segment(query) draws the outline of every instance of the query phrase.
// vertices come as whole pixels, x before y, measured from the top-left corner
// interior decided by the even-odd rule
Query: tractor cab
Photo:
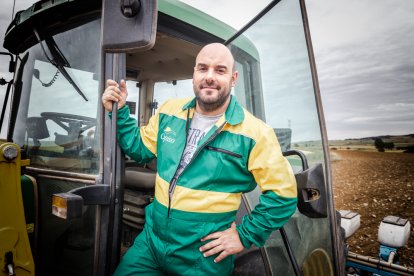
[[[16,15],[6,32],[4,46],[15,58],[13,89],[8,91],[3,105],[1,125],[3,131],[7,131],[7,139],[1,141],[0,180],[1,223],[0,228],[0,274],[15,272],[20,275],[111,275],[123,254],[131,245],[145,223],[144,207],[154,200],[154,183],[157,161],[140,165],[123,154],[116,144],[116,113],[110,118],[102,108],[101,99],[106,79],[126,79],[129,93],[127,102],[138,127],[145,125],[159,106],[169,98],[193,96],[192,77],[196,54],[207,43],[220,42],[229,46],[235,58],[239,79],[232,93],[243,107],[272,127],[297,177],[299,196],[299,204],[296,212],[282,230],[273,233],[263,248],[252,248],[236,256],[234,275],[342,275],[345,264],[344,240],[340,230],[340,218],[334,210],[326,134],[304,0],[271,1],[241,29],[235,29],[209,13],[179,1],[168,0],[148,1],[73,0],[69,1],[40,1]],[[256,207],[261,191],[257,189],[244,196],[238,214],[238,220]],[[21,196],[23,182],[30,189],[29,200]],[[226,14],[241,13],[243,9],[231,9]],[[32,212],[30,225],[24,216]],[[14,236],[13,242],[3,243]]]

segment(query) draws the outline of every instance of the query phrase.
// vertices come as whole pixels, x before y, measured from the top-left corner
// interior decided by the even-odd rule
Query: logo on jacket
[[[166,127],[161,135],[161,139],[163,142],[174,143],[175,141],[176,133],[170,127]]]

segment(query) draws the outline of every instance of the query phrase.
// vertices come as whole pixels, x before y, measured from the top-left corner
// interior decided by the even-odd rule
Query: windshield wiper
[[[33,31],[40,45],[45,56],[49,61],[50,63],[56,67],[73,87],[85,100],[85,101],[89,101],[88,100],[85,95],[80,89],[74,81],[66,70],[65,67],[71,67],[69,63],[60,50],[55,42],[52,37],[49,37],[45,39],[46,44],[50,53],[52,56],[52,58],[49,57],[44,48],[39,35],[36,29],[34,28],[33,27]]]

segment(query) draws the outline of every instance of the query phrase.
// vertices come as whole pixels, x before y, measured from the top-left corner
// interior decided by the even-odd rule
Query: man
[[[176,99],[166,102],[150,120],[148,126],[137,128],[135,120],[129,118],[129,109],[125,105],[127,94],[125,80],[118,84],[111,80],[107,80],[107,87],[102,97],[103,105],[107,111],[112,111],[112,101],[118,102],[118,142],[125,153],[138,162],[147,162],[157,156],[157,172],[154,202],[146,208],[146,225],[124,257],[114,275],[227,275],[232,273],[234,255],[253,245],[262,246],[272,231],[281,227],[296,210],[297,196],[295,179],[289,164],[282,154],[273,129],[243,109],[230,93],[238,77],[233,56],[226,46],[215,43],[204,47],[197,56],[193,77],[194,100]],[[260,202],[249,216],[245,216],[241,224],[236,227],[234,220],[241,201],[241,194],[253,190],[258,184],[262,191]]]

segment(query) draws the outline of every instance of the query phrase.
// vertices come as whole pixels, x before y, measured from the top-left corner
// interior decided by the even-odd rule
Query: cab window
[[[46,56],[51,54],[45,46],[46,55],[38,43],[28,50],[28,61],[25,66],[22,80],[23,84],[21,103],[19,108],[13,140],[22,147],[27,155],[31,160],[31,166],[48,169],[52,169],[91,174],[97,174],[99,167],[99,141],[97,127],[99,123],[97,116],[100,103],[99,91],[100,65],[100,52],[92,49],[99,49],[99,32],[96,32],[100,25],[99,19],[53,37],[67,63],[63,66],[69,77],[76,85],[81,92],[80,94],[70,82],[63,72],[51,64]]]

